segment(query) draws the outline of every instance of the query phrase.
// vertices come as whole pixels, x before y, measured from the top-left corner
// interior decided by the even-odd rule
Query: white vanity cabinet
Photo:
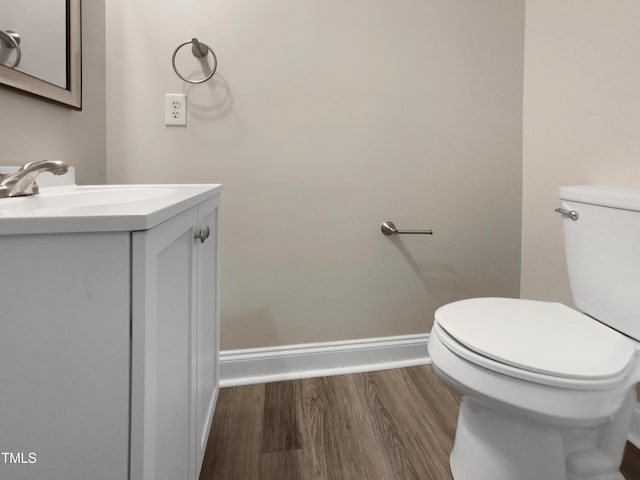
[[[132,421],[131,426],[132,480],[196,479],[201,466],[216,398],[218,381],[217,354],[218,350],[216,258],[217,238],[217,204],[213,198],[150,230],[132,233],[133,268],[132,272],[133,314],[132,347]]]
[[[218,319],[218,217],[221,186],[162,186],[168,193],[174,187],[180,192],[172,197],[140,201],[138,206],[103,208],[97,216],[81,219],[53,208],[22,220],[0,203],[0,415],[0,480],[198,480],[218,391],[219,324]]]

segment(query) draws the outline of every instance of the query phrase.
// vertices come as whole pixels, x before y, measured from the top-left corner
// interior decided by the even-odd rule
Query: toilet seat
[[[558,303],[502,298],[477,298],[452,303],[440,308],[436,312],[433,332],[448,349],[458,356],[481,367],[516,378],[545,385],[582,390],[599,390],[611,388],[624,382],[627,373],[633,362],[636,345],[632,340],[589,317]]]

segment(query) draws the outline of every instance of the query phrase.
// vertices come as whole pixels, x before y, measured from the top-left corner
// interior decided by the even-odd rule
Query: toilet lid
[[[435,321],[448,335],[468,349],[482,356],[512,367],[549,376],[583,380],[602,380],[620,376],[630,364],[635,351],[635,342],[597,321],[562,304],[528,300],[501,298],[478,298],[455,302],[439,308],[435,314]]]

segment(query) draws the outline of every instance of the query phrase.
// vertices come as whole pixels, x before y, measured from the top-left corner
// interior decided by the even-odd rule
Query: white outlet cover
[[[186,126],[187,120],[187,94],[175,94],[167,93],[165,96],[165,126]]]

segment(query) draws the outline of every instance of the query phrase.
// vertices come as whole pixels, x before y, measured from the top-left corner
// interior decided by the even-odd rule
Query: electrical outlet
[[[165,96],[165,126],[186,126],[187,104],[187,94],[171,94],[167,93]]]

